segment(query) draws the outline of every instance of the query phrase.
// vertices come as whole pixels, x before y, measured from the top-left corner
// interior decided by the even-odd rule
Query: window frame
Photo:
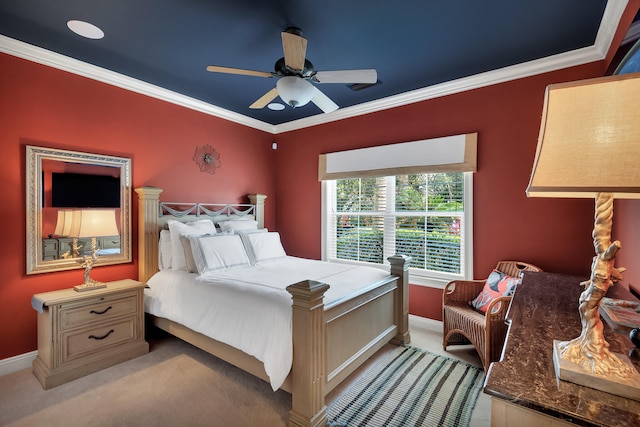
[[[464,213],[461,220],[462,228],[461,250],[463,257],[460,274],[438,272],[415,268],[409,268],[411,284],[443,289],[450,280],[470,280],[473,276],[473,172],[462,172],[464,185]],[[323,261],[357,265],[367,265],[375,267],[388,269],[388,262],[385,258],[384,264],[377,264],[358,261],[335,259],[329,259],[329,251],[328,238],[329,226],[328,221],[330,217],[329,206],[329,190],[335,188],[334,180],[323,180],[321,187],[321,204],[322,208],[321,219],[321,256]]]

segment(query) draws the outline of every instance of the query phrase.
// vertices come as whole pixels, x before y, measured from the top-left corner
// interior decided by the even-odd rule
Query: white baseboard
[[[37,356],[37,350],[27,353],[0,360],[0,377],[26,368],[31,368],[33,362]]]
[[[409,314],[409,320],[410,328],[419,328],[442,333],[443,327],[442,321],[441,321]]]

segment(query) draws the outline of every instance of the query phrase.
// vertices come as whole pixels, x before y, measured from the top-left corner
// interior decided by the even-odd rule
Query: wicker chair
[[[485,371],[486,373],[491,362],[499,360],[505,340],[507,328],[505,318],[511,298],[510,296],[497,298],[489,304],[486,315],[477,311],[469,304],[483,289],[486,280],[479,280],[465,281],[457,280],[448,283],[444,288],[443,297],[443,348],[446,352],[447,345],[464,344],[473,344],[481,359]],[[517,261],[500,261],[495,269],[510,276],[520,277],[523,271],[541,272],[541,269],[533,265]]]

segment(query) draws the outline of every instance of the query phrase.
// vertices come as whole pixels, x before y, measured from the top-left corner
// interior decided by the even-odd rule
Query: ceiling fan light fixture
[[[309,103],[314,94],[313,87],[307,80],[294,76],[287,76],[280,78],[276,84],[278,94],[284,102],[294,108],[301,107]]]
[[[283,104],[275,102],[276,103],[272,102],[267,105],[268,108],[273,111],[280,111],[286,108],[285,107]]]

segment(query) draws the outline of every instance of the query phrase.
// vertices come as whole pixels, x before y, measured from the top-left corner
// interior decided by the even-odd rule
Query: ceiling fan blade
[[[206,67],[207,71],[214,72],[232,74],[247,75],[251,76],[264,77],[273,77],[273,73],[243,69],[227,67],[217,66],[210,65]]]
[[[249,108],[254,109],[261,109],[263,108],[278,96],[278,92],[276,87],[275,87],[266,93],[252,104],[251,104]]]
[[[317,88],[314,86],[312,86],[314,90],[313,97],[312,95],[311,101],[317,106],[325,113],[329,113],[336,110],[340,107]]]
[[[282,41],[285,61],[285,65],[290,68],[297,71],[302,71],[304,68],[307,43],[307,39],[299,35],[288,32],[282,32]]]
[[[362,69],[360,70],[347,70],[325,71],[318,71],[314,76],[313,80],[319,83],[342,83],[346,84],[355,83],[366,83],[373,84],[377,82],[377,71],[374,69]]]

